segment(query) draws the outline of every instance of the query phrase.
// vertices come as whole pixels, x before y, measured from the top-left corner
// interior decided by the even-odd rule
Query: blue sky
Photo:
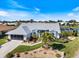
[[[62,20],[60,19],[65,20],[75,19],[78,20],[79,18],[79,0],[0,0],[0,20],[28,20],[34,18],[32,19],[39,20],[57,20],[59,19]]]

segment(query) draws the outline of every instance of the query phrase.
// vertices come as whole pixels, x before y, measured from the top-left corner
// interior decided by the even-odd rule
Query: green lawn
[[[69,43],[65,43],[64,45],[66,47],[61,50],[62,51],[66,52],[65,53],[65,57],[70,57],[68,58],[73,57],[74,57],[75,53],[79,48],[79,39],[74,39],[76,40],[70,41]]]
[[[79,28],[79,26],[62,26],[65,28]]]
[[[6,57],[10,57],[11,54],[15,54],[17,52],[21,52],[30,51],[41,47],[43,45],[41,43],[33,46],[29,46],[21,45],[19,46],[11,52],[6,55]]]
[[[7,42],[7,36],[6,36],[0,39],[0,45],[1,45]]]

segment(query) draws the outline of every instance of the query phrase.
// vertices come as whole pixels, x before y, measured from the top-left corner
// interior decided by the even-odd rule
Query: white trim
[[[11,35],[8,35],[8,39],[11,39]]]
[[[27,41],[25,40],[27,40],[27,36],[24,35],[23,38],[23,40]]]

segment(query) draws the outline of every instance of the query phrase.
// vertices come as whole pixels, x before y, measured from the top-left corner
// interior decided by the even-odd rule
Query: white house
[[[61,32],[60,29],[59,23],[22,23],[20,26],[13,30],[6,33],[7,35],[8,33],[8,38],[11,39],[24,40],[26,40],[31,37],[31,34],[35,33],[40,36],[40,32],[45,32],[46,31],[54,34],[55,37],[59,38],[59,33]]]

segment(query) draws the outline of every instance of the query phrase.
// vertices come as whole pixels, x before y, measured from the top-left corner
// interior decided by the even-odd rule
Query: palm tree
[[[42,40],[42,43],[44,48],[48,48],[49,45],[55,38],[53,34],[48,32],[43,32],[45,33],[42,33],[41,37],[38,39]]]
[[[38,39],[38,36],[36,34],[32,34],[32,38],[35,43]]]

